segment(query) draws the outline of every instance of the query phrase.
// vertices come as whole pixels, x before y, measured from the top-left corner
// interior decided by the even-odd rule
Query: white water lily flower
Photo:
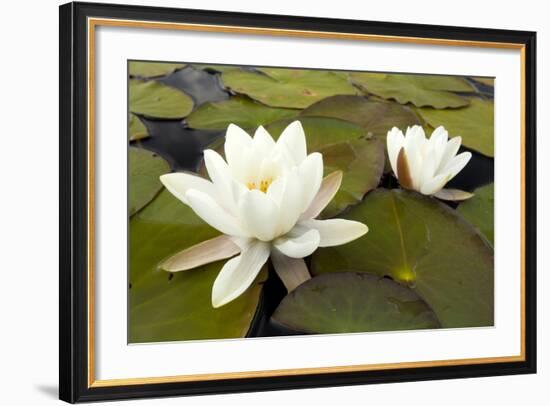
[[[302,258],[312,254],[317,248],[344,244],[360,237],[368,231],[367,226],[359,222],[341,219],[319,220],[315,219],[332,199],[341,185],[342,172],[334,172],[323,179],[323,159],[320,153],[307,154],[304,131],[298,120],[286,127],[276,143],[263,126],[258,128],[253,138],[236,125],[229,125],[224,146],[226,161],[214,150],[204,150],[204,160],[210,180],[186,173],[173,173],[160,176],[163,184],[170,192],[188,206],[207,223],[225,234],[189,248],[170,258],[161,265],[164,270],[175,272],[190,269],[212,262],[238,255],[226,262],[215,281],[212,290],[212,307],[219,307],[237,298],[251,285],[270,256],[275,269],[289,291],[310,278],[309,272]]]
[[[443,187],[463,169],[471,158],[472,154],[468,152],[457,154],[461,144],[461,137],[458,136],[448,140],[448,133],[443,126],[436,128],[428,140],[422,127],[416,125],[412,127],[408,127],[405,136],[399,128],[394,127],[387,133],[387,150],[393,172],[398,179],[401,186],[421,193],[425,195],[433,195],[444,200],[464,200],[474,195],[470,193],[454,189],[443,189]]]

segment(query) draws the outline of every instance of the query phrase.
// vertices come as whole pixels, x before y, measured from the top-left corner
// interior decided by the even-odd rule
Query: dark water
[[[224,131],[195,130],[187,127],[185,121],[173,120],[154,120],[141,117],[143,121],[149,130],[151,136],[138,142],[142,147],[158,154],[168,161],[174,171],[196,171],[202,159],[202,151],[215,140],[223,137]],[[179,71],[158,80],[166,84],[182,90],[193,98],[196,106],[208,102],[214,102],[227,99],[230,95],[221,85],[219,74],[214,72],[208,72],[191,67],[187,67]],[[260,337],[303,334],[273,323],[270,319],[275,309],[286,294],[286,289],[270,265],[268,280],[264,283],[259,307],[246,337]],[[473,156],[468,165],[453,179],[448,183],[448,187],[471,191],[479,187],[494,181],[494,166],[493,159],[471,150]],[[492,88],[475,82],[483,98],[493,98]],[[381,181],[385,187],[399,187],[392,177],[386,177]],[[461,148],[461,152],[469,149]],[[449,206],[456,207],[453,202]]]

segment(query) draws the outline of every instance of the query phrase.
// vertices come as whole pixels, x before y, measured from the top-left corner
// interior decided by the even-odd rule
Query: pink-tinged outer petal
[[[469,192],[456,189],[442,189],[434,194],[433,196],[439,199],[449,201],[461,201],[466,200],[474,196],[474,194]]]
[[[236,299],[250,287],[269,257],[270,251],[269,243],[254,241],[249,245],[248,249],[244,251],[238,256],[226,262],[213,284],[212,293],[212,306],[216,308],[220,307]]]
[[[303,259],[291,258],[279,252],[278,250],[274,249],[271,253],[271,259],[275,270],[289,293],[297,287],[311,278],[309,271]]]
[[[356,221],[341,219],[316,220],[312,219],[300,223],[300,225],[319,231],[320,238],[319,247],[327,247],[345,244],[363,236],[368,232],[368,228],[365,224]]]
[[[192,269],[210,263],[229,258],[237,254],[241,251],[238,245],[234,243],[230,237],[225,235],[222,235],[202,242],[186,249],[172,256],[161,263],[160,268],[170,272],[177,272]]]
[[[341,185],[343,175],[343,171],[335,171],[325,177],[317,194],[305,212],[301,215],[300,219],[303,220],[314,218],[318,216],[334,197]]]

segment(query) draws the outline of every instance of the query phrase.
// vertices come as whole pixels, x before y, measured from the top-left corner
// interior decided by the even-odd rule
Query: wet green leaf
[[[429,106],[439,109],[460,107],[468,105],[468,99],[451,92],[474,92],[473,88],[464,78],[453,76],[419,75],[405,74],[393,74],[358,72],[352,72],[350,76],[353,82],[367,92],[376,95],[385,99],[392,99],[402,104],[411,103],[418,107]]]
[[[138,148],[130,147],[128,155],[129,163],[129,174],[128,207],[129,215],[132,215],[141,209],[155,197],[162,187],[159,177],[161,175],[170,172],[170,168],[167,162],[157,155],[149,151]]]
[[[146,127],[143,123],[138,117],[131,113],[130,112],[129,119],[129,140],[134,141],[142,139],[149,137],[149,133]]]
[[[267,105],[275,107],[300,108],[305,108],[318,101],[330,96],[341,94],[357,94],[356,90],[342,72],[336,73],[328,71],[314,70],[267,68],[259,68],[257,72],[238,70],[225,71],[222,75],[222,80],[225,86],[238,93],[244,94]]]
[[[184,68],[187,64],[175,63],[144,62],[131,61],[133,62],[129,62],[129,75],[133,77],[148,78],[159,77],[167,75],[177,70]]]
[[[435,128],[442,125],[446,128],[451,137],[456,136],[461,136],[463,145],[490,157],[494,157],[494,103],[489,100],[484,100],[477,98],[471,98],[470,105],[464,108],[449,110],[438,110],[430,108],[421,108],[417,110],[421,116],[431,127]]]
[[[339,213],[349,206],[358,203],[366,193],[378,186],[384,169],[384,143],[379,140],[354,139],[325,146],[317,150],[323,154],[324,170],[325,176],[334,171],[339,170],[343,171],[342,185],[333,199],[321,214],[322,218],[332,217]]]
[[[129,107],[131,112],[154,118],[171,119],[176,119],[185,117],[193,110],[193,101],[188,95],[177,89],[163,84],[159,82],[153,81],[129,80]]]
[[[299,113],[295,110],[269,107],[244,97],[232,97],[231,99],[213,103],[206,103],[200,106],[187,117],[186,122],[191,128],[212,130],[221,129],[226,129],[228,125],[232,123],[237,125],[242,128],[255,128],[261,125],[266,125],[277,120],[294,117]]]
[[[301,116],[326,117],[330,117],[352,122],[360,126],[370,135],[386,136],[387,132],[394,126],[404,130],[408,126],[419,125],[420,121],[414,112],[408,107],[396,103],[373,101],[361,96],[333,96],[320,101],[312,105],[308,108],[301,112]]]
[[[159,264],[164,259],[182,250],[219,234],[220,233],[208,226],[187,207],[164,189],[151,203],[133,217],[130,222],[129,311],[129,343],[211,339],[239,338],[246,335],[257,308],[261,290],[261,283],[265,280],[266,274],[265,269],[259,276],[253,286],[236,300],[218,309],[211,308],[211,292],[213,283],[225,261],[220,261],[197,269],[170,274],[157,268]]]
[[[494,78],[478,77],[474,77],[470,78],[477,82],[481,83],[487,86],[494,86],[494,82],[495,80]]]
[[[302,284],[283,299],[272,316],[274,322],[299,332],[319,334],[408,330],[440,327],[438,320],[428,305],[411,289],[388,279],[365,273],[342,272],[317,276]]]
[[[463,216],[467,220],[481,232],[491,245],[494,245],[494,184],[493,183],[480,187],[474,191],[474,197],[460,204],[457,209]]]
[[[423,196],[417,193],[400,190],[377,189],[367,195],[363,202],[352,208],[341,217],[360,221],[368,225],[369,231],[366,235],[350,243],[336,247],[319,249],[313,254],[311,266],[312,274],[320,274],[350,270],[390,276],[394,280],[410,287],[432,308],[443,328],[493,325],[494,285],[493,250],[469,223],[452,209],[433,198]]]

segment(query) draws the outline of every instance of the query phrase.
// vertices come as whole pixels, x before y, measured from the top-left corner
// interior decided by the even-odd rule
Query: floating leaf
[[[159,77],[167,75],[174,72],[176,70],[184,68],[187,64],[175,63],[144,62],[129,62],[129,75],[133,77],[148,78]]]
[[[254,284],[241,297],[215,310],[211,304],[211,293],[213,283],[225,261],[221,261],[192,270],[172,274],[158,269],[158,265],[165,259],[188,247],[218,235],[217,231],[208,226],[187,207],[164,189],[151,203],[133,217],[130,222],[129,313],[129,343],[189,340],[236,338],[246,336],[260,299],[261,285],[267,274],[263,270]]]
[[[149,133],[146,127],[143,123],[138,117],[131,113],[130,112],[129,119],[129,140],[134,141],[142,139],[149,137]]]
[[[193,110],[193,101],[188,95],[177,89],[163,84],[159,82],[153,81],[129,80],[129,107],[131,112],[144,115],[150,117],[166,119],[176,119],[185,117]]]
[[[362,96],[333,96],[320,101],[303,110],[300,116],[330,117],[352,122],[360,126],[365,130],[367,134],[377,135],[385,137],[387,133],[391,128],[396,127],[403,129],[409,126],[420,124],[420,120],[412,110],[406,106],[395,103],[382,102],[370,100]]]
[[[312,257],[311,269],[314,275],[349,270],[389,276],[394,280],[410,287],[432,308],[443,327],[468,327],[493,325],[494,286],[493,251],[476,230],[451,208],[433,198],[423,196],[417,193],[400,190],[377,189],[367,195],[363,202],[352,208],[341,217],[363,222],[369,226],[369,231],[365,236],[345,245],[317,250]]]
[[[428,305],[411,289],[388,279],[364,273],[342,272],[317,276],[304,283],[284,298],[272,316],[275,323],[299,332],[318,334],[408,330],[440,327],[438,320]]]
[[[495,79],[494,78],[478,77],[473,77],[470,79],[472,79],[477,82],[481,83],[487,86],[493,86],[494,88],[494,83]]]
[[[222,73],[222,80],[225,86],[238,93],[244,94],[267,105],[275,107],[302,108],[308,107],[312,104],[327,97],[339,94],[357,94],[356,90],[349,82],[346,75],[329,71],[313,70],[269,68],[259,68],[257,72],[241,70],[232,70]]]
[[[494,103],[489,100],[484,100],[477,98],[471,98],[469,106],[463,108],[450,110],[438,110],[430,108],[421,108],[417,110],[421,116],[428,124],[434,128],[443,125],[447,130],[451,136],[461,136],[463,145],[490,157],[494,157]]]
[[[474,197],[460,204],[457,209],[459,213],[482,233],[493,246],[494,244],[494,183],[479,188],[474,191]]]
[[[454,108],[468,105],[468,99],[451,92],[474,92],[473,88],[464,78],[453,76],[419,75],[405,74],[392,74],[357,72],[352,72],[350,76],[353,82],[369,93],[374,94],[385,99],[393,99],[402,104],[411,103],[418,107],[429,106],[440,109],[452,107]]]
[[[160,175],[170,172],[170,168],[167,162],[157,155],[147,150],[138,148],[130,147],[128,156],[130,161],[128,165],[129,171],[128,204],[129,215],[133,215],[153,199],[161,189],[162,185],[159,179]]]
[[[326,218],[334,216],[350,205],[358,203],[366,193],[378,186],[384,169],[384,143],[379,140],[352,139],[344,142],[329,145],[319,148],[318,152],[323,154],[324,167],[325,175],[337,170],[343,171],[343,178],[341,186],[334,198],[322,212],[321,217]]]
[[[269,107],[244,97],[232,97],[231,99],[213,103],[206,103],[200,106],[187,117],[186,121],[189,126],[196,129],[206,129],[211,130],[222,129],[226,129],[228,125],[232,123],[244,128],[255,128],[261,125],[266,125],[277,120],[294,117],[299,113],[295,110]]]

